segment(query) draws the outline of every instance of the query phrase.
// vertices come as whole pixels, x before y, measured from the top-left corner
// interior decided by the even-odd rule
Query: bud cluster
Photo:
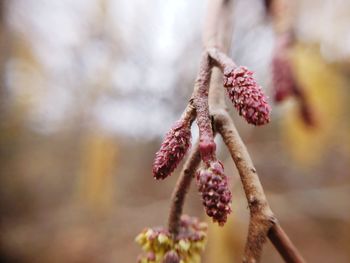
[[[224,173],[223,165],[218,161],[212,161],[209,166],[201,169],[197,172],[196,177],[198,188],[202,196],[202,202],[205,208],[206,212],[208,216],[212,217],[214,222],[218,222],[219,226],[223,226],[227,220],[227,216],[231,211],[231,203],[232,195],[229,189],[227,176]]]
[[[172,173],[183,158],[189,148],[191,144],[191,138],[190,123],[185,121],[181,119],[175,123],[171,129],[167,133],[159,151],[157,153],[153,165],[153,174],[154,178],[158,179],[164,179]]]
[[[140,256],[138,260],[139,263],[176,263],[180,262],[187,263],[200,261],[200,254],[204,249],[206,241],[207,224],[200,222],[195,218],[184,215],[182,215],[180,223],[179,233],[175,239],[165,228],[157,227],[159,228],[146,228],[136,237],[135,241],[140,244],[145,253],[146,254]]]
[[[271,109],[267,102],[267,99],[263,92],[262,88],[258,85],[256,81],[253,77],[253,73],[245,67],[238,67],[233,69],[225,70],[224,75],[224,85],[227,89],[228,95],[235,107],[238,111],[240,115],[244,117],[248,123],[256,125],[263,125],[269,122],[270,118],[270,113]]]

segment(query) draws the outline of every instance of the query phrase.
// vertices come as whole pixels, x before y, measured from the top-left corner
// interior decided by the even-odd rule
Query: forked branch
[[[208,81],[211,75],[212,80],[210,84],[209,103],[210,114],[213,119],[213,127],[222,137],[238,170],[248,203],[250,212],[250,220],[243,262],[259,262],[263,246],[268,237],[286,262],[302,263],[305,262],[286,234],[278,223],[272,212],[265,195],[256,170],[249,154],[233,122],[226,109],[222,84],[221,80],[222,78],[220,71],[211,68],[214,66],[218,67],[223,73],[228,70],[234,70],[236,67],[235,63],[226,55],[216,48],[219,47],[226,52],[229,43],[225,37],[225,33],[230,36],[231,26],[227,26],[227,21],[230,21],[231,14],[229,11],[232,4],[230,0],[214,0],[210,2],[208,23],[205,34],[205,43],[206,51],[203,55],[201,69],[199,73],[193,95],[188,107],[192,105],[196,108],[196,104],[200,101],[201,91],[198,87],[198,81],[203,80]],[[168,226],[171,233],[176,236],[178,233],[180,218],[186,194],[196,170],[201,162],[198,144],[192,151],[187,161],[184,166],[173,194]],[[266,121],[259,116],[257,124],[259,125],[261,121]],[[208,55],[212,63],[208,63]],[[197,112],[197,117],[202,114]]]

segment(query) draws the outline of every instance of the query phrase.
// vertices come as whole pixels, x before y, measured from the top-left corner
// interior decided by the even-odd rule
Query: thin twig
[[[210,56],[213,61],[215,66],[219,67],[221,71],[224,71],[225,69],[229,69],[231,70],[237,67],[233,60],[224,53],[219,50],[220,49],[214,48],[207,49]]]
[[[268,236],[270,240],[275,247],[283,258],[287,263],[305,263],[306,261],[304,260],[299,252],[287,235],[278,223],[275,223],[270,229],[268,233]]]
[[[185,198],[191,183],[193,177],[201,161],[200,156],[198,142],[195,148],[193,148],[190,155],[187,160],[177,181],[177,183],[172,195],[170,211],[168,221],[169,232],[176,236],[178,233],[178,228]],[[225,20],[220,20],[220,18],[226,10],[225,8],[231,5],[233,1],[222,0],[217,1],[210,1],[208,7],[208,16],[206,20],[207,21],[203,35],[204,47],[210,47],[217,46],[216,43],[223,42],[217,40],[227,37],[218,30],[217,29],[217,25],[221,22],[223,26],[226,26]],[[208,64],[209,60],[207,51],[202,56],[201,65],[190,101],[183,115],[191,111],[191,116],[195,108],[195,104],[194,102],[196,97],[200,97],[200,90],[201,85],[199,85],[201,79],[208,82],[210,81],[210,77],[212,65]]]
[[[197,116],[197,120],[200,132],[203,138],[203,132],[211,131],[211,134],[207,134],[207,137],[213,138],[211,123],[209,119],[209,112],[204,112],[203,109],[208,109],[208,107],[202,105],[208,103],[207,100],[211,69],[209,58],[207,52],[203,52],[199,73],[197,77],[192,96],[183,114],[184,117],[192,121],[193,116]],[[201,159],[198,143],[197,143],[187,160],[179,177],[175,188],[172,195],[170,211],[168,223],[169,232],[176,236],[178,233],[178,228],[185,198],[193,177],[200,163]],[[211,127],[205,127],[209,125]]]
[[[197,116],[197,122],[199,130],[199,148],[203,162],[207,162],[215,157],[215,151],[216,147],[213,136],[212,124],[210,119],[208,102],[209,86],[210,82],[212,65],[211,65],[209,56],[207,52],[203,52],[199,73],[198,74],[195,85],[195,91],[193,95],[193,103],[195,107]]]
[[[198,143],[193,148],[182,170],[172,195],[170,211],[168,221],[168,229],[175,237],[178,233],[180,218],[182,214],[183,206],[186,195],[191,183],[193,177],[199,165],[201,160],[199,151],[198,147]]]

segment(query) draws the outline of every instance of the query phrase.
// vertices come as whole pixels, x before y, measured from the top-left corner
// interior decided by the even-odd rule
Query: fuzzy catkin
[[[218,161],[212,161],[209,167],[206,167],[199,170],[196,175],[196,179],[198,188],[202,196],[202,202],[205,208],[206,212],[208,216],[212,217],[213,221],[218,223],[220,226],[224,225],[227,220],[227,216],[231,211],[231,203],[232,195],[229,189],[228,184],[228,177],[224,174],[223,165]]]
[[[256,81],[253,77],[253,73],[245,67],[238,67],[232,70],[228,70],[224,72],[224,85],[227,89],[228,95],[235,107],[238,111],[240,115],[244,117],[248,123],[256,125],[263,125],[268,123],[270,119],[270,113],[271,109],[267,102],[267,98],[264,94],[262,88],[258,85]]]
[[[176,122],[166,135],[160,149],[156,154],[155,159],[153,165],[153,175],[155,179],[164,179],[172,173],[183,158],[189,148],[191,144],[191,137],[190,124],[184,121],[185,120],[181,120]]]

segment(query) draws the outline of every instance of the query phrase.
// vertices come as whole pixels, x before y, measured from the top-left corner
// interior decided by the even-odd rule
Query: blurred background
[[[154,154],[158,150],[163,136],[185,107],[192,91],[202,49],[201,37],[207,1],[121,0],[0,0],[0,258],[1,262],[135,262],[141,250],[133,239],[145,226],[166,225],[170,196],[180,169],[169,179],[159,182],[153,180],[151,170]],[[292,53],[293,63],[296,74],[308,97],[317,121],[315,126],[306,125],[300,117],[295,99],[291,98],[276,106],[270,98],[273,111],[272,121],[268,126],[257,128],[247,124],[232,109],[232,115],[253,159],[273,210],[285,229],[308,262],[350,262],[350,177],[349,172],[350,142],[349,102],[350,70],[350,0],[299,0],[293,2],[292,22],[296,38]],[[271,62],[276,36],[270,19],[266,19],[263,0],[236,0],[234,4],[234,30],[230,55],[237,63],[251,68],[268,95],[272,97]],[[247,232],[248,209],[236,169],[218,137],[218,152],[230,181],[233,193],[233,214],[224,229],[210,224],[208,246],[203,258],[204,262],[240,262]],[[192,186],[185,207],[186,213],[210,222],[204,214],[196,188]],[[269,242],[264,249],[263,262],[283,262]],[[193,127],[193,140],[197,139],[197,130]]]

